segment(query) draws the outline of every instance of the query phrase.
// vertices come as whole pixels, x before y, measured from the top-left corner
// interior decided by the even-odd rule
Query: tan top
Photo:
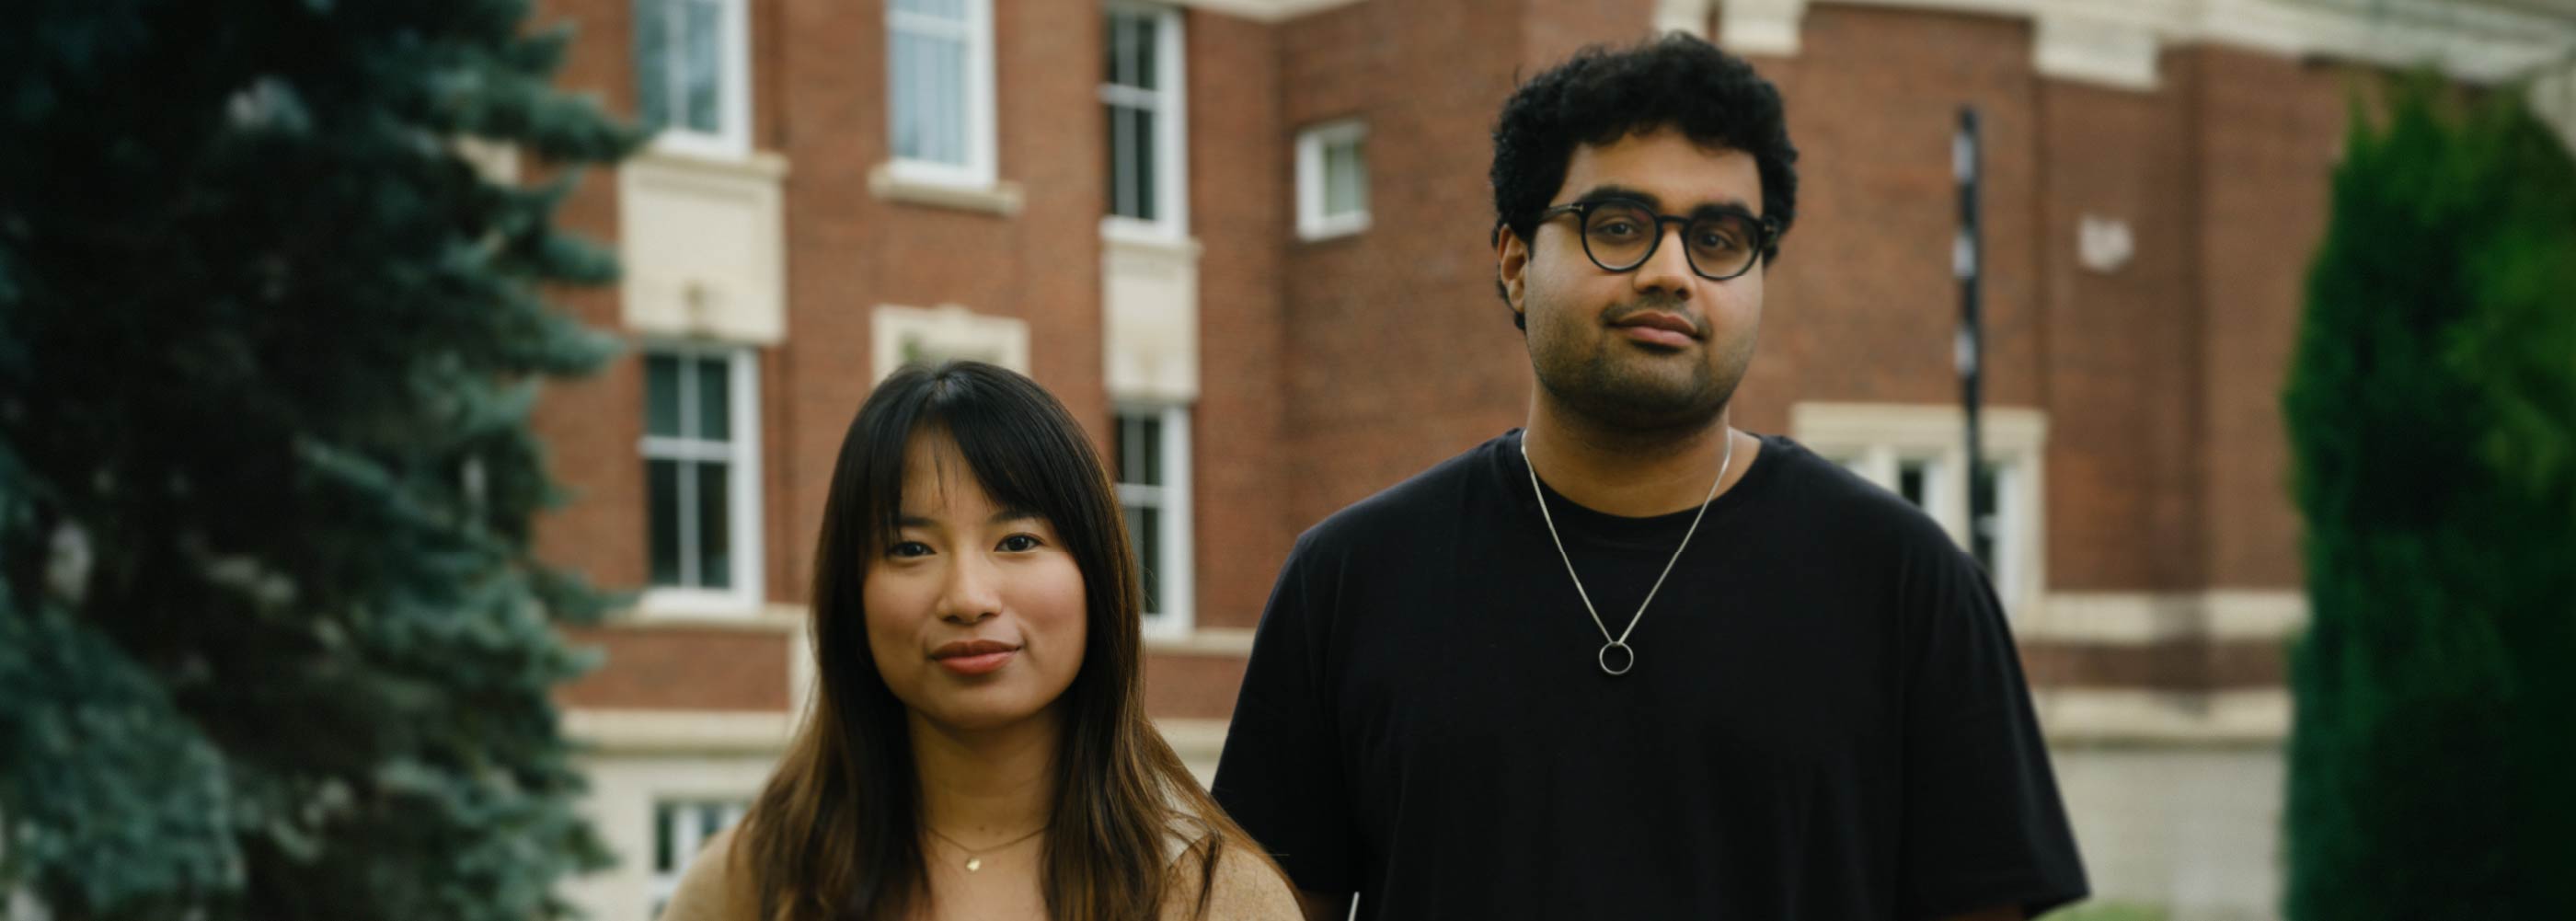
[[[688,867],[660,921],[757,921],[757,893],[747,875],[732,874],[728,851],[734,835],[730,828],[711,839]],[[1229,847],[1220,859],[1210,895],[1206,921],[1303,921],[1302,912],[1289,884],[1271,866],[1242,846]],[[1176,887],[1167,895],[1160,921],[1189,921],[1197,896],[1185,885]],[[1175,836],[1167,845],[1167,854],[1178,856],[1186,851],[1187,842]],[[1196,880],[1196,866],[1173,868],[1176,879]]]

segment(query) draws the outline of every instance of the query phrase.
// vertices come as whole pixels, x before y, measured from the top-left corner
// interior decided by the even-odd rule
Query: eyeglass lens
[[[1663,236],[1655,214],[1641,206],[1617,202],[1608,202],[1593,206],[1584,224],[1584,239],[1588,254],[1607,271],[1624,271],[1636,267],[1650,257]],[[1683,237],[1689,261],[1700,274],[1723,278],[1745,272],[1757,254],[1758,228],[1753,222],[1735,213],[1700,216],[1685,224]]]

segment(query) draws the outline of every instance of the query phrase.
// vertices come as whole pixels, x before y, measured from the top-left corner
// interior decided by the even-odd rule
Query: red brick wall
[[[2181,57],[2174,71],[2191,79],[2203,125],[2195,153],[2201,165],[2199,248],[2205,381],[2199,459],[2208,536],[2202,569],[2213,586],[2285,587],[2298,584],[2302,572],[2298,545],[2300,522],[2288,498],[2289,458],[2278,398],[2291,357],[2310,256],[2321,241],[2329,209],[2327,178],[2341,155],[2349,92],[2369,76],[2231,49],[2204,47]]]
[[[1252,21],[1194,11],[1185,16],[1191,232],[1203,248],[1199,262],[1200,398],[1193,415],[1195,614],[1198,626],[1247,628],[1257,623],[1267,592],[1299,526],[1288,517],[1288,463],[1283,426],[1286,414],[1283,297],[1284,248],[1293,216],[1288,178],[1294,159],[1281,130],[1278,30]]]
[[[1959,322],[1960,295],[1950,259],[1958,208],[1950,151],[1961,104],[1973,104],[1981,118],[1985,400],[1991,406],[2032,406],[2038,401],[2041,365],[2033,225],[2039,173],[2034,79],[2027,65],[2028,25],[2016,20],[1817,6],[1808,12],[1801,54],[1793,58],[1756,57],[1753,63],[1784,93],[1792,139],[1800,148],[1799,216],[1769,277],[1762,343],[1737,401],[1735,424],[1763,431],[1786,431],[1788,407],[1802,401],[1955,404],[1959,396],[1951,345]]]
[[[572,496],[569,505],[539,519],[536,546],[542,558],[578,570],[603,586],[632,586],[646,578],[643,468],[635,447],[642,428],[642,384],[639,364],[622,358],[586,380],[548,383],[534,414],[533,426],[545,442],[550,471]],[[624,120],[633,118],[634,83],[631,56],[630,2],[623,0],[543,0],[531,20],[540,28],[569,23],[578,30],[556,82],[571,91],[594,95],[609,112]],[[558,224],[613,252],[617,242],[618,211],[614,173],[593,169],[557,212]],[[621,328],[617,285],[555,291],[550,296],[583,322],[603,331]],[[521,154],[522,176],[541,178],[549,175],[533,157]]]
[[[2198,545],[2202,536],[2193,443],[2201,378],[2197,334],[2194,169],[2188,154],[2195,126],[2172,83],[2154,95],[2052,82],[2042,88],[2047,166],[2044,237],[2050,418],[2048,478],[2049,581],[2055,590],[2176,590],[2200,586]],[[2136,250],[2128,264],[2105,274],[2078,264],[2077,227],[2085,213],[2127,222]]]
[[[571,630],[572,642],[602,650],[607,664],[557,693],[558,704],[572,708],[782,711],[789,708],[789,638],[781,633],[719,628],[657,626]]]

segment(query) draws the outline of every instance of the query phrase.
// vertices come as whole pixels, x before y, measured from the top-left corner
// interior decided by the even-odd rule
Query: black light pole
[[[1961,290],[1961,321],[1954,347],[1956,368],[1960,377],[1965,424],[1965,473],[1967,481],[1969,549],[1981,566],[1992,567],[1990,556],[1993,499],[1983,473],[1980,428],[1982,338],[1979,280],[1981,262],[1978,205],[1980,145],[1977,113],[1973,107],[1962,105],[1953,147],[1954,169],[1959,191],[1959,231],[1954,243],[1954,268]]]

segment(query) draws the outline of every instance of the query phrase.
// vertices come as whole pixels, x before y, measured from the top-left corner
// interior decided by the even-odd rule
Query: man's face
[[[1527,242],[1505,231],[1497,247],[1506,297],[1526,317],[1526,341],[1539,384],[1557,401],[1592,421],[1625,429],[1652,430],[1703,426],[1724,408],[1749,365],[1759,326],[1765,267],[1759,264],[1732,279],[1713,281],[1694,272],[1683,245],[1684,228],[1676,222],[1656,229],[1662,238],[1646,262],[1624,273],[1604,270],[1586,255],[1579,216],[1564,213],[1542,222]],[[1677,131],[1661,129],[1598,146],[1578,146],[1551,206],[1611,198],[1638,201],[1656,214],[1689,216],[1713,209],[1737,209],[1761,217],[1761,184],[1755,158],[1741,151],[1701,147]]]

